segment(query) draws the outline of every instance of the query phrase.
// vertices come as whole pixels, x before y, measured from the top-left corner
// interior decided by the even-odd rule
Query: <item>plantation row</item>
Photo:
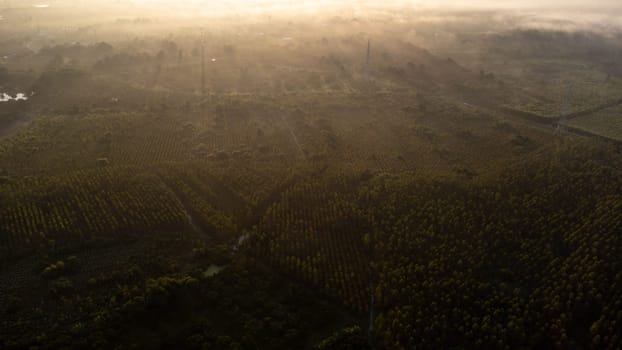
[[[0,186],[0,200],[3,204],[0,210],[0,247],[3,257],[11,257],[33,249],[44,249],[83,243],[97,239],[108,239],[141,236],[163,231],[189,230],[189,216],[195,216],[202,226],[212,228],[208,234],[221,238],[232,238],[237,231],[237,224],[233,221],[232,216],[244,217],[249,215],[250,210],[242,200],[228,206],[229,201],[219,193],[222,189],[204,180],[212,176],[181,169],[182,165],[176,167],[165,167],[154,170],[134,167],[110,167],[97,170],[85,170],[69,173],[63,176],[33,177]]]
[[[149,177],[134,177],[134,168],[117,168],[113,170],[106,169],[97,172],[89,171],[77,172],[61,177],[38,178],[9,184],[1,187],[0,196],[4,204],[0,210],[0,231],[2,235],[1,247],[8,255],[26,248],[52,246],[57,242],[61,244],[84,241],[99,237],[108,237],[146,231],[156,227],[179,227],[184,221],[181,204],[169,195],[161,182]],[[126,178],[132,180],[120,180]]]
[[[326,293],[339,299],[352,309],[361,312],[368,309],[368,286],[369,282],[368,269],[369,264],[363,241],[366,228],[364,214],[351,203],[347,190],[353,187],[343,179],[327,184],[315,179],[301,180],[282,194],[281,199],[267,210],[258,227],[258,240],[256,247],[256,253],[278,268],[293,274],[307,282],[320,288]]]
[[[229,172],[228,168],[214,168],[210,162],[178,162],[151,167],[121,166],[109,166],[97,169],[72,171],[60,176],[36,176],[13,180],[0,185],[0,200],[3,204],[0,210],[0,247],[5,257],[17,254],[23,250],[38,248],[52,248],[57,244],[67,244],[92,240],[96,238],[122,237],[159,229],[166,230],[188,228],[189,217],[195,218],[201,228],[209,234],[232,240],[242,227],[257,214],[252,211],[255,205],[267,207],[270,201],[277,199],[274,194],[282,182],[295,173],[284,169],[282,173],[274,174],[275,169],[267,164],[256,168],[247,167],[247,171]]]
[[[467,343],[486,348],[619,348],[622,340],[616,330],[622,316],[619,288],[622,278],[619,256],[622,246],[619,230],[622,219],[622,198],[619,194],[620,174],[612,171],[607,164],[619,160],[619,156],[612,156],[578,147],[558,152],[552,151],[540,159],[535,159],[503,172],[496,180],[478,184],[444,180],[438,181],[403,179],[379,181],[364,196],[377,205],[372,243],[379,283],[375,291],[380,311],[375,321],[381,339],[388,348],[411,349],[415,344],[424,348],[447,348]],[[396,195],[387,197],[386,191]]]

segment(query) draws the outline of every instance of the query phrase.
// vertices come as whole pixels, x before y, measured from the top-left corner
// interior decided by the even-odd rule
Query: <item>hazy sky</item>
[[[355,4],[370,3],[394,3],[399,2],[407,4],[429,6],[434,7],[441,6],[464,7],[558,7],[563,8],[571,6],[592,7],[622,7],[622,0],[386,0],[382,1],[376,0],[283,0],[178,0],[130,0],[138,4],[151,4],[155,3],[166,4],[173,4],[192,3],[196,4],[225,3],[232,5],[271,5],[275,3],[282,4],[287,4],[291,6],[302,5],[314,5],[321,3],[345,4],[349,2]]]
[[[451,5],[458,6],[465,5],[488,6],[493,7],[498,6],[521,7],[558,7],[562,8],[570,6],[595,7],[609,7],[613,6],[620,7],[622,0],[478,0],[472,1],[466,0],[462,1],[458,0],[421,0],[429,5],[435,4],[442,5]]]
[[[314,14],[332,8],[341,11],[350,9],[361,10],[368,8],[378,9],[383,8],[408,7],[414,9],[452,10],[469,9],[501,9],[544,10],[535,14],[543,15],[553,15],[567,18],[599,12],[601,16],[614,17],[622,11],[622,0],[119,0],[123,3],[132,3],[136,5],[135,9],[145,6],[154,5],[160,9],[191,15],[207,16],[221,14],[246,14],[269,13],[274,15],[283,14],[289,15],[293,12]],[[114,3],[118,0],[106,0]],[[585,11],[587,7],[591,11]]]

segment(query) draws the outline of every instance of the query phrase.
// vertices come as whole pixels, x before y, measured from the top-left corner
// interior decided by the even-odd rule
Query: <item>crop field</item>
[[[611,107],[586,116],[582,116],[571,120],[568,125],[613,139],[618,140],[622,140],[622,107],[618,106]]]
[[[564,113],[572,115],[611,104],[619,103],[622,97],[621,81],[607,74],[604,69],[597,67],[589,67],[580,63],[571,64],[564,62],[543,62],[537,65],[527,67],[530,78],[522,77],[524,79],[531,79],[528,86],[518,87],[516,95],[505,106],[522,111],[535,114],[546,118],[559,119],[566,103],[566,109]],[[547,72],[539,77],[536,72]],[[556,74],[551,72],[560,71]]]

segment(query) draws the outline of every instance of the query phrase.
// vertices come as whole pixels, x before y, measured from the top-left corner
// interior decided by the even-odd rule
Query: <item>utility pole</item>
[[[557,126],[555,132],[559,134],[563,134],[566,131],[567,117],[570,113],[570,100],[572,97],[573,88],[573,84],[570,83],[566,94],[563,99],[561,112],[559,122],[558,120]]]

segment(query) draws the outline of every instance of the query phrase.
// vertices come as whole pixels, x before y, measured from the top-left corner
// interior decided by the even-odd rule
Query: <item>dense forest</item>
[[[619,349],[622,345],[622,62],[617,60],[622,34],[615,25],[584,27],[590,18],[578,18],[571,30],[540,13],[503,11],[439,11],[390,6],[327,10],[324,14],[227,15],[208,17],[201,13],[178,15],[101,0],[100,14],[64,0],[48,4],[0,4],[0,212],[0,349],[23,349]]]

